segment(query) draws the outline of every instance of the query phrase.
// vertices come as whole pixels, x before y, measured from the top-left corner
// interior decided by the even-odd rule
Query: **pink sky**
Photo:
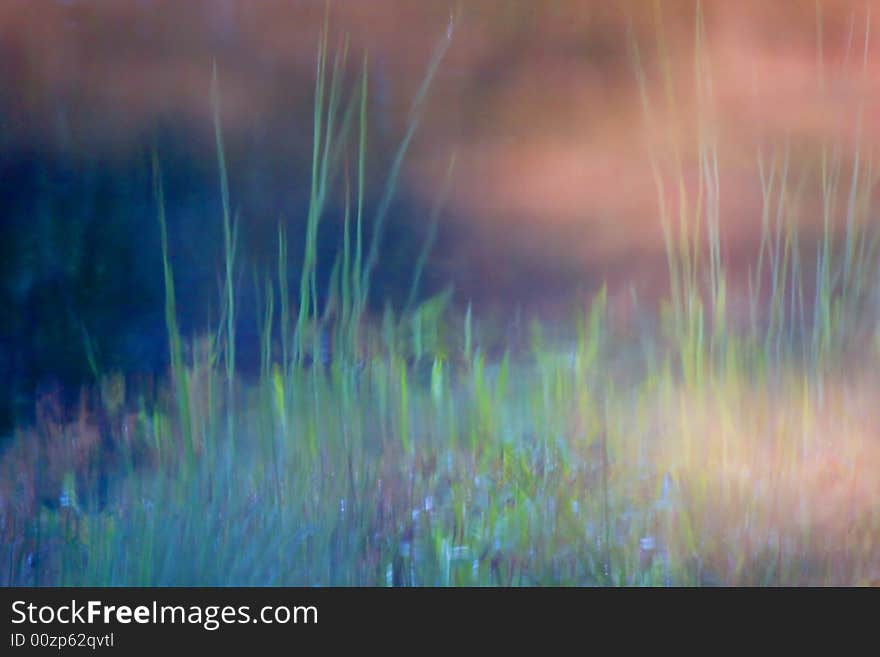
[[[756,156],[791,149],[792,177],[805,176],[799,212],[805,222],[816,222],[820,205],[818,163],[823,146],[838,144],[846,178],[858,142],[863,161],[880,140],[880,60],[876,56],[880,2],[820,1],[821,29],[815,0],[710,0],[703,3],[706,31],[702,85],[711,82],[711,93],[696,94],[694,69],[695,1],[659,2],[675,106],[667,105],[657,44],[657,17],[648,1],[612,3],[596,0],[549,3],[481,0],[459,3],[453,45],[437,78],[406,177],[406,185],[430,204],[452,153],[456,153],[457,173],[450,200],[451,216],[494,242],[476,239],[469,248],[540,260],[549,257],[568,262],[611,262],[662,251],[657,194],[651,174],[652,153],[672,192],[681,171],[673,163],[678,151],[689,197],[696,197],[696,144],[717,143],[722,231],[733,243],[755,241],[761,205]],[[324,2],[206,0],[182,2],[168,0],[33,2],[9,0],[0,4],[1,75],[8,80],[6,138],[38,144],[61,123],[79,147],[125,150],[148,134],[155,117],[169,114],[210,132],[209,79],[214,57],[222,73],[224,117],[230,142],[253,126],[270,121],[269,130],[306,130],[314,53]],[[444,35],[455,2],[416,3],[403,0],[331,3],[333,27],[350,33],[353,53],[371,52],[374,113],[385,115],[390,134],[399,131],[434,44]],[[650,125],[645,120],[628,46],[627,25],[638,44],[653,110]],[[290,103],[290,113],[278,112],[278,103]]]

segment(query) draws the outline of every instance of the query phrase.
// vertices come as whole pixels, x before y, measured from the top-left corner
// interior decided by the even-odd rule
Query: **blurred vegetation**
[[[217,245],[215,305],[202,329],[186,336],[180,328],[188,312],[186,243],[172,240],[173,169],[156,148],[149,164],[150,225],[155,226],[162,336],[171,370],[150,399],[89,347],[96,385],[81,389],[74,414],[65,413],[59,389],[47,389],[37,399],[34,424],[19,427],[0,464],[0,583],[36,585],[858,585],[879,583],[880,459],[876,405],[878,239],[871,206],[875,172],[829,147],[818,164],[827,211],[818,250],[803,249],[797,239],[797,175],[785,144],[756,154],[755,170],[764,190],[759,252],[742,288],[728,277],[719,220],[716,135],[704,124],[696,125],[697,187],[686,187],[682,170],[650,153],[668,254],[669,293],[655,309],[632,292],[603,288],[552,327],[527,317],[495,327],[470,305],[456,310],[450,290],[414,294],[429,238],[414,255],[407,303],[367,313],[369,287],[382,252],[382,212],[395,192],[397,169],[391,166],[375,207],[363,198],[366,65],[347,87],[342,81],[344,51],[331,50],[323,33],[314,98],[314,144],[304,241],[296,245],[283,224],[276,225],[268,265],[260,269],[238,257],[247,231],[225,191],[197,246]],[[320,226],[333,176],[342,183],[343,221],[326,277],[319,275]],[[244,320],[236,281],[251,274],[257,374],[244,376],[233,355]],[[63,238],[52,258],[79,282],[105,279],[72,255],[82,226]],[[222,97],[214,100],[217,159],[215,190],[233,182],[222,137]],[[401,163],[424,96],[420,93],[392,164]],[[46,303],[88,303],[61,290],[46,293]],[[425,76],[425,93],[449,38],[440,41]],[[833,198],[847,208],[843,232],[834,229]],[[645,120],[651,121],[658,104],[641,85]],[[645,74],[634,42],[630,58],[640,83]],[[696,84],[706,82],[697,46]],[[334,159],[334,144],[351,157]],[[370,231],[360,222],[370,209]]]
[[[224,258],[223,214],[216,167],[178,131],[159,129],[153,147],[145,147],[134,157],[81,153],[51,156],[44,152],[6,152],[0,164],[3,216],[0,226],[0,377],[11,389],[0,404],[0,435],[8,435],[14,423],[33,421],[33,395],[38,388],[59,384],[71,403],[82,384],[94,383],[99,372],[120,371],[136,378],[163,376],[168,361],[160,242],[152,193],[151,151],[161,153],[169,241],[174,260],[181,332],[188,339],[209,328],[209,319],[220,312],[218,289]],[[268,166],[280,166],[238,146],[227,155],[230,174],[229,211],[247,228],[241,231],[234,294],[239,303],[235,319],[240,328],[238,358],[246,372],[255,373],[258,362],[256,327],[257,299],[252,281],[253,272],[276,267],[278,228],[284,226],[290,256],[286,266],[292,280],[302,266],[308,199],[309,164],[290,162],[290,183],[281,184],[262,175]],[[389,208],[382,249],[390,255],[377,262],[376,283],[367,304],[380,310],[388,299],[399,307],[406,301],[419,250],[426,227],[409,219],[420,210],[401,194]],[[329,198],[323,212],[326,220],[318,228],[315,273],[321,305],[337,253],[341,247],[342,205]],[[364,198],[371,203],[377,193],[372,175]],[[428,270],[425,288],[437,285]],[[373,225],[373,215],[364,217],[365,230]],[[276,313],[276,329],[284,323]]]

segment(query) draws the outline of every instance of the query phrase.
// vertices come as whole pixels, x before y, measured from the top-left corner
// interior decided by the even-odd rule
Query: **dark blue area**
[[[151,144],[123,158],[82,153],[62,155],[23,150],[0,152],[0,379],[10,387],[0,407],[1,434],[15,422],[28,417],[34,391],[42,385],[59,385],[73,401],[81,385],[94,379],[89,352],[100,372],[122,371],[134,379],[163,376],[168,361],[160,239],[152,183],[152,148],[159,152],[180,329],[185,337],[217,327],[223,279],[223,225],[216,160],[187,144],[186,135],[167,129]],[[277,295],[277,235],[279,220],[285,223],[289,240],[288,273],[292,309],[296,304],[308,201],[308,163],[289,159],[276,150],[262,151],[258,140],[228,155],[231,208],[240,221],[236,290],[239,365],[244,372],[254,372],[259,359],[254,278],[271,274]],[[400,307],[409,291],[413,267],[424,238],[426,210],[402,198],[388,216],[370,301],[378,309],[388,300]],[[342,243],[342,202],[330,202],[319,231],[317,274],[322,306],[332,266]],[[439,286],[429,269],[421,287],[428,293]],[[364,233],[366,243],[371,233],[368,211]],[[371,203],[379,192],[370,190]],[[280,305],[276,297],[276,324]]]

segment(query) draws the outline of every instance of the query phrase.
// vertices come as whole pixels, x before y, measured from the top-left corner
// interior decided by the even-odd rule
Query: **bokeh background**
[[[697,185],[696,141],[709,133],[717,146],[724,255],[732,269],[758,244],[762,198],[757,163],[760,154],[788,152],[801,182],[800,223],[807,243],[822,216],[821,156],[832,144],[846,164],[880,140],[880,65],[874,54],[880,3],[836,0],[708,0],[699,5],[706,31],[698,59],[694,58],[698,4],[690,0],[568,1],[491,0],[445,1],[372,0],[329,3],[331,45],[348,33],[352,82],[367,52],[370,78],[369,201],[375,203],[433,50],[451,32],[452,44],[436,74],[390,217],[373,291],[374,305],[402,300],[450,159],[455,157],[455,171],[425,275],[424,295],[454,283],[456,301],[480,308],[547,308],[603,284],[638,284],[646,296],[662,293],[665,260],[652,163],[677,166],[664,185]],[[0,381],[9,386],[3,424],[9,427],[34,390],[50,380],[71,388],[90,376],[83,343],[93,344],[102,368],[158,373],[166,364],[160,248],[150,174],[150,154],[155,147],[163,163],[172,254],[184,332],[196,332],[216,315],[222,246],[221,206],[211,113],[211,74],[217,64],[233,207],[242,219],[241,337],[246,344],[254,329],[249,317],[250,271],[273,263],[278,220],[291,227],[291,273],[295,275],[308,198],[315,52],[325,11],[324,0],[65,0],[6,0],[0,4]],[[327,277],[338,243],[342,200],[332,200],[322,227],[319,275]],[[644,74],[649,114],[640,95],[638,71]]]

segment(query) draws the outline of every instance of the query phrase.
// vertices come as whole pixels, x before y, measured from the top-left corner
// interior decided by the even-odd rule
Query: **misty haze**
[[[0,5],[0,580],[4,585],[159,586],[856,585],[879,584],[880,418],[877,413],[880,302],[875,154],[880,146],[880,65],[876,56],[880,3],[839,0],[474,1],[173,0],[6,2]]]

